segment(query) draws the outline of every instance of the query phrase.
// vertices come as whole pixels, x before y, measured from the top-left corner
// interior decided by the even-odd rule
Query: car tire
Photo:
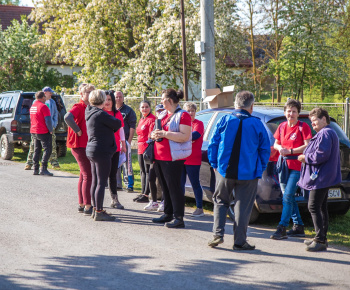
[[[66,143],[58,143],[57,146],[57,157],[65,157],[67,152],[67,148]]]
[[[14,144],[10,142],[6,134],[3,134],[0,139],[0,154],[2,159],[7,160],[11,160],[14,154]]]
[[[255,223],[258,219],[260,214],[255,205],[254,205],[250,216],[249,223],[250,224]],[[231,201],[228,212],[229,217],[233,222],[235,218],[234,207],[234,201]]]

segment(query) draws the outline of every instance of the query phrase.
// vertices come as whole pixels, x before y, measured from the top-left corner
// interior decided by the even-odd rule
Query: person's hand
[[[290,154],[290,149],[281,148],[279,151],[279,152],[282,156],[286,156]]]
[[[151,135],[152,139],[157,139],[166,138],[166,131],[157,129],[158,130],[153,131]]]
[[[121,152],[125,153],[125,155],[127,150],[125,141],[122,141],[121,144]]]
[[[301,163],[305,163],[305,155],[299,155],[298,157],[298,161],[303,162]]]
[[[82,136],[82,132],[81,129],[78,133],[77,131],[77,134],[79,137]]]

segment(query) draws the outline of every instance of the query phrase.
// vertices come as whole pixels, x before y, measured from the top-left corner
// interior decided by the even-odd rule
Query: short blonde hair
[[[78,90],[79,93],[82,93],[83,86],[84,88],[87,84],[88,83],[83,83],[79,85]]]
[[[187,109],[192,109],[196,111],[197,109],[197,107],[195,103],[191,102],[186,102],[183,106],[184,109],[189,108]]]
[[[80,85],[82,86],[80,92],[84,94],[85,93],[90,92],[94,90],[95,90],[95,89],[94,85],[90,84],[85,84],[84,86]],[[80,90],[80,87],[79,88]]]
[[[92,91],[89,96],[89,103],[93,106],[98,106],[104,103],[106,99],[106,95],[104,91],[99,89]]]

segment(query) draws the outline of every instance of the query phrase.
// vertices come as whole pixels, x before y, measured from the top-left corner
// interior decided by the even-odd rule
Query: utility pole
[[[184,0],[180,0],[181,18],[182,38],[182,48],[183,68],[183,81],[184,97],[185,101],[188,101],[188,88],[187,69],[187,65],[186,50],[186,46],[185,27],[185,23],[184,4]]]
[[[216,88],[215,73],[215,51],[214,46],[215,42],[214,35],[214,0],[200,0],[201,22],[201,40],[204,44],[204,52],[201,56],[201,68],[202,90],[202,98],[203,100],[206,96],[205,90],[207,89]]]

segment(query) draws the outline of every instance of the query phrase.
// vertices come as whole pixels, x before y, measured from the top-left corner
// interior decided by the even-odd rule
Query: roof
[[[11,5],[0,5],[0,23],[2,26],[3,31],[4,30],[8,28],[7,27],[11,25],[12,20],[16,19],[16,20],[20,21],[21,19],[21,15],[23,15],[28,16],[34,8],[34,7],[17,6]],[[33,21],[27,21],[30,25],[34,23]]]
[[[243,68],[241,67],[247,68],[247,67],[249,68],[253,66],[252,61],[246,58],[247,59],[237,59],[236,61],[232,60],[232,58],[228,56],[226,56],[224,60],[225,64],[229,67],[238,67]]]

